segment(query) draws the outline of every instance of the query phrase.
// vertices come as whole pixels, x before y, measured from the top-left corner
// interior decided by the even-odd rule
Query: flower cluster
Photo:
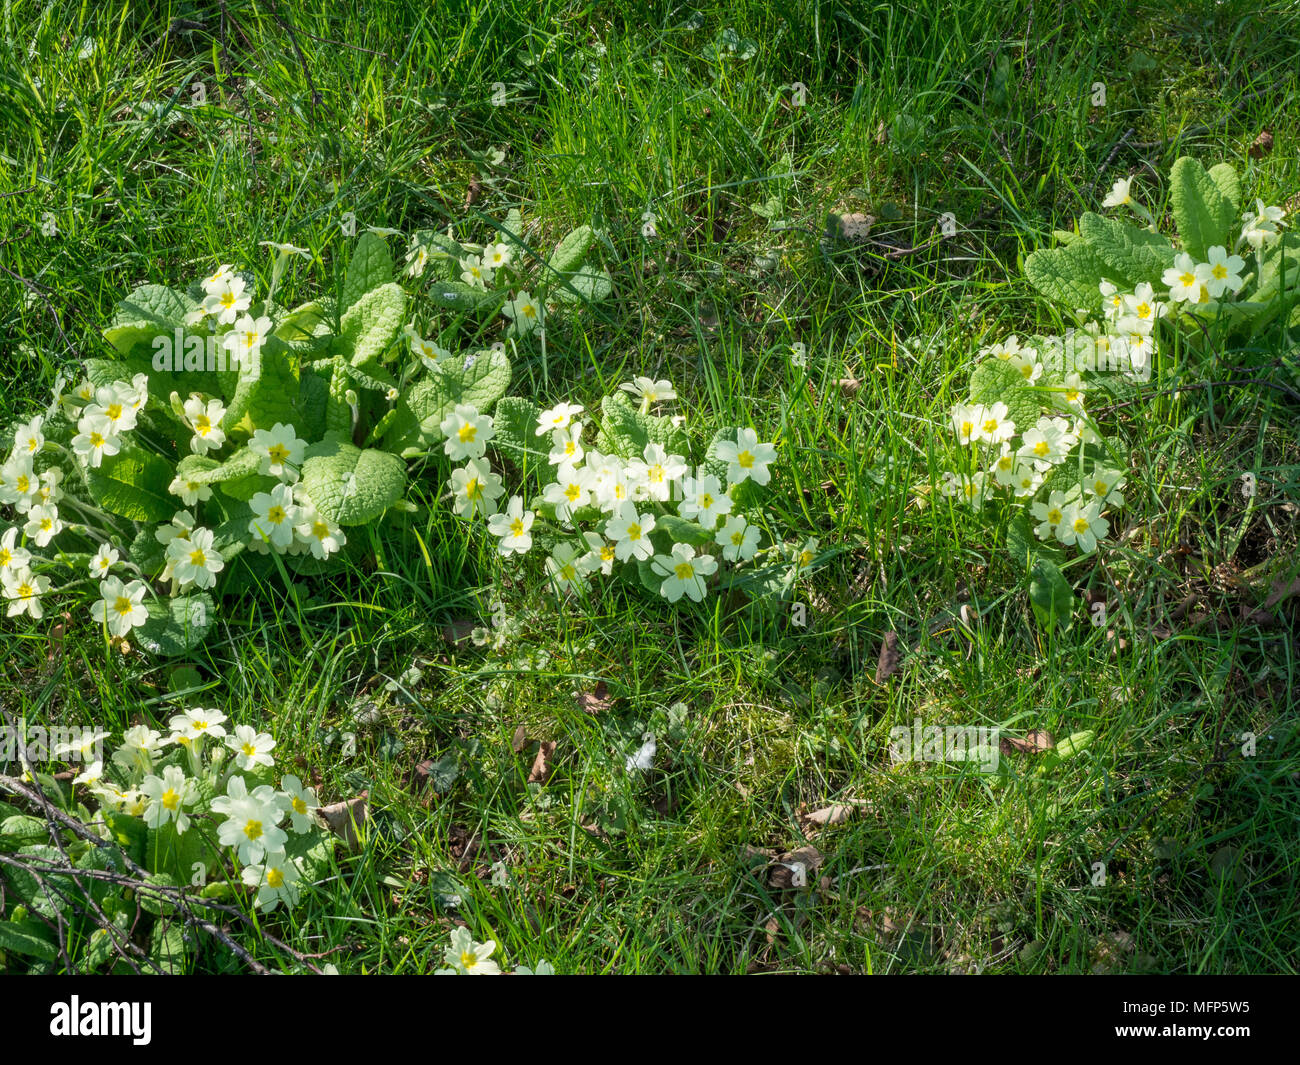
[[[476,942],[466,928],[458,927],[452,930],[449,943],[443,954],[447,967],[437,970],[435,975],[500,975],[502,970],[499,964],[490,958],[496,949],[496,941]],[[515,975],[555,975],[555,969],[548,961],[542,960],[534,967],[519,966],[513,971]]]
[[[1201,332],[1193,318],[1263,322],[1273,307],[1265,297],[1280,293],[1279,267],[1275,261],[1286,211],[1257,200],[1255,210],[1243,213],[1237,239],[1231,242],[1225,216],[1230,217],[1237,176],[1221,166],[1207,174],[1187,158],[1174,167],[1175,213],[1182,233],[1195,234],[1201,243],[1178,247],[1157,232],[1153,213],[1134,197],[1130,178],[1117,181],[1103,206],[1128,207],[1149,226],[1142,231],[1119,221],[1086,214],[1066,247],[1034,253],[1026,267],[1030,280],[1046,294],[1071,307],[1092,288],[1095,309],[1075,309],[1077,325],[1060,335],[1012,336],[980,349],[968,400],[953,406],[949,429],[963,457],[942,475],[941,493],[979,509],[999,491],[1023,512],[1036,538],[1091,554],[1110,532],[1109,512],[1124,505],[1121,448],[1101,436],[1084,403],[1098,373],[1113,373],[1128,381],[1149,380],[1158,348],[1176,335],[1194,346]],[[1254,270],[1238,252],[1248,245],[1254,252]],[[1088,273],[1103,263],[1103,276]]]
[[[651,409],[677,398],[670,381],[638,378],[619,387],[640,402],[635,406],[623,395],[607,398],[595,440],[589,440],[583,406],[565,402],[543,411],[532,409],[522,452],[546,456],[531,501],[522,493],[507,496],[503,481],[486,459],[486,448],[497,436],[497,424],[471,407],[459,405],[442,425],[447,456],[464,464],[453,471],[449,484],[454,510],[464,519],[484,518],[502,556],[523,556],[533,550],[535,535],[544,533],[551,546],[544,566],[550,586],[558,595],[583,593],[592,577],[630,569],[634,577],[673,604],[684,597],[698,603],[705,598],[720,561],[736,564],[752,561],[760,550],[761,533],[753,488],[768,485],[777,455],[775,444],[760,441],[753,429],[724,430],[714,442],[705,466],[691,468],[683,419],[654,416]],[[796,566],[810,564],[817,551],[815,540],[796,553]]]
[[[318,831],[312,812],[320,806],[314,791],[293,774],[283,774],[277,788],[264,781],[274,766],[274,738],[245,725],[227,727],[228,717],[216,709],[194,708],[170,718],[168,735],[141,724],[126,730],[107,767],[102,759],[91,760],[73,781],[86,787],[106,811],[141,819],[151,831],[171,827],[179,838],[189,832],[206,833],[195,821],[212,822],[223,855],[237,863],[242,883],[255,892],[255,906],[266,911],[283,902],[287,908],[297,904],[303,873],[302,860],[289,854],[290,833],[304,836]],[[80,738],[77,754],[84,760],[107,735],[102,730]],[[203,873],[221,876],[221,870],[215,867]]]

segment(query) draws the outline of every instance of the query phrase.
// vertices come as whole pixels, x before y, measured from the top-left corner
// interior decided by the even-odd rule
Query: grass
[[[1182,153],[1237,164],[1252,195],[1281,204],[1300,189],[1295,110],[1300,14],[1272,5],[1232,2],[1174,12],[1165,5],[889,4],[527,4],[497,0],[447,6],[225,3],[220,8],[7,4],[0,20],[0,358],[12,384],[0,397],[0,425],[30,414],[60,372],[105,351],[98,329],[131,286],[201,277],[217,262],[266,263],[257,242],[286,239],[336,263],[343,215],[408,231],[468,219],[481,240],[508,207],[520,206],[542,247],[583,221],[602,228],[616,293],[518,361],[512,392],[591,404],[632,373],[671,377],[694,430],[747,423],[783,443],[771,510],[775,529],[819,538],[824,560],[799,589],[809,624],[754,614],[722,600],[671,611],[615,584],[588,605],[556,607],[536,565],[507,565],[441,507],[426,507],[380,539],[374,568],[226,603],[219,632],[195,656],[203,701],[275,733],[282,761],[313,777],[327,802],[367,790],[372,817],[363,849],[270,930],[348,972],[426,972],[438,967],[453,921],[497,942],[511,965],[550,960],[560,972],[1295,972],[1300,923],[1295,890],[1297,790],[1295,608],[1284,601],[1260,624],[1243,617],[1294,570],[1298,454],[1294,405],[1276,387],[1204,385],[1203,367],[1162,364],[1147,399],[1110,416],[1132,451],[1125,540],[1067,574],[1107,609],[1110,623],[1043,634],[992,525],[968,511],[919,504],[914,486],[939,472],[938,433],[982,343],[1056,325],[1023,280],[1019,264],[1126,174],[1157,204],[1169,164]],[[87,617],[73,618],[55,656],[48,627],[3,623],[3,703],[34,721],[165,722],[173,665],[109,652]],[[1042,756],[1015,754],[1006,780],[942,765],[890,765],[888,729],[914,720],[1097,734],[1084,754],[1041,773]],[[957,234],[900,259],[823,248],[826,213],[862,210],[898,248],[927,244],[950,214]],[[773,888],[764,858],[812,840],[824,860],[806,891]],[[444,638],[449,624],[491,616],[495,598],[515,630],[500,653]],[[853,818],[808,836],[804,812],[851,802]],[[905,651],[898,674],[876,683],[877,653],[891,630]],[[623,771],[646,730],[659,738],[654,772]],[[271,941],[243,932],[239,942],[265,965],[291,967]],[[190,962],[197,971],[237,971],[234,956],[207,945]],[[527,783],[537,742],[556,743],[549,783]],[[413,783],[426,759],[454,778],[440,791]],[[318,270],[289,275],[287,301],[311,297]],[[1280,349],[1223,354],[1222,362],[1266,366]],[[1257,161],[1246,152],[1265,128],[1277,147]],[[577,702],[601,683],[609,694],[594,714]],[[1253,504],[1234,489],[1246,471],[1259,478]]]

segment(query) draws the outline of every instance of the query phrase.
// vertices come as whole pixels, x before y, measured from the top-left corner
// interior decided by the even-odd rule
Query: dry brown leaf
[[[349,850],[357,850],[360,845],[359,829],[366,823],[368,816],[368,791],[362,791],[359,795],[351,799],[320,807],[316,811],[318,820],[332,833],[342,839]]]
[[[478,177],[476,176],[470,180],[467,190],[464,207],[469,208],[481,200],[482,196],[482,185]]]
[[[528,742],[525,725],[520,724],[513,733],[511,744],[512,749],[516,754],[521,753]]]
[[[1274,143],[1273,135],[1270,130],[1264,128],[1248,150],[1248,154],[1251,158],[1260,159],[1272,152]]]
[[[1002,754],[1011,754],[1014,750],[1023,753],[1035,754],[1052,749],[1055,745],[1055,741],[1049,732],[1042,730],[1031,730],[1024,738],[1000,737],[999,744]]]
[[[551,760],[557,745],[556,741],[541,741],[527,780],[528,783],[545,783],[553,771],[553,766]]]
[[[478,624],[477,620],[472,618],[458,618],[444,624],[440,631],[445,641],[454,647],[459,646],[467,641]]]
[[[861,241],[867,239],[876,221],[876,217],[860,212],[854,212],[841,215],[830,215],[828,219],[827,232],[829,236],[851,241]]]
[[[578,708],[589,715],[596,716],[610,709],[615,699],[610,696],[606,682],[601,679],[591,692],[581,692],[575,693]]]
[[[809,844],[782,854],[769,866],[769,884],[772,888],[782,890],[803,888],[817,881],[816,874],[824,860],[820,852]]]
[[[851,819],[854,809],[851,805],[843,804],[835,804],[810,812],[804,812],[799,815],[801,826],[806,833],[811,829],[815,829],[843,824]]]
[[[898,672],[901,656],[899,649],[899,639],[897,633],[891,630],[884,635],[879,653],[875,681],[877,685],[883,684],[888,678]]]

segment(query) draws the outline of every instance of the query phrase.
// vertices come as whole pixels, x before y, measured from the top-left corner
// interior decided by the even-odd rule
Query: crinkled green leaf
[[[147,620],[133,631],[133,639],[152,654],[167,657],[174,657],[187,654],[200,644],[215,620],[213,601],[207,593],[196,592],[187,595],[166,599],[147,600],[145,604],[148,614]]]
[[[1080,240],[1065,247],[1036,250],[1026,259],[1024,267],[1025,276],[1041,294],[1070,311],[1081,308],[1093,313],[1100,312],[1102,304],[1099,282],[1108,276],[1108,268],[1086,241]]]
[[[1144,282],[1159,286],[1164,271],[1173,265],[1175,252],[1169,241],[1163,236],[1112,218],[1086,212],[1078,219],[1081,234],[1098,256],[1123,282],[1118,282],[1121,288],[1132,289]]]
[[[1223,162],[1211,167],[1207,173],[1230,207],[1235,221],[1240,215],[1242,200],[1241,186],[1239,176],[1231,163]]]
[[[644,414],[625,392],[618,391],[602,399],[602,418],[596,441],[597,448],[603,452],[615,454],[625,458],[641,458],[648,443],[658,443],[669,453],[689,457],[689,438],[682,427],[674,425],[670,418]]]
[[[1263,253],[1257,290],[1252,297],[1252,302],[1269,302],[1284,291],[1295,291],[1300,288],[1300,236],[1294,233],[1286,233]]]
[[[91,496],[102,509],[134,521],[159,522],[168,520],[180,509],[179,500],[168,491],[174,476],[172,465],[163,458],[138,448],[124,447],[117,455],[106,456],[98,468],[87,468],[87,483]]]
[[[429,297],[436,305],[449,309],[468,313],[473,312],[483,312],[493,310],[505,301],[507,293],[503,291],[481,288],[456,280],[435,280],[430,283],[427,293]]]
[[[366,292],[343,315],[341,322],[341,338],[349,363],[353,366],[379,361],[400,332],[406,311],[406,293],[398,284],[389,282]]]
[[[1024,379],[1018,369],[1009,362],[994,358],[987,358],[976,367],[971,376],[970,387],[971,402],[989,405],[1000,401],[1006,404],[1008,411],[1007,417],[1021,432],[1035,425],[1040,415],[1042,404],[1037,394],[1027,387]]]
[[[257,429],[269,430],[277,423],[290,424],[301,434],[304,430],[301,413],[295,405],[299,390],[298,363],[285,341],[273,336],[266,339],[254,370],[239,374],[234,392],[221,423],[226,432],[248,437]]]
[[[1073,591],[1057,566],[1049,560],[1040,557],[1034,562],[1030,572],[1030,583],[1029,596],[1035,614],[1041,627],[1048,631],[1057,625],[1065,626],[1069,619],[1074,602]]]
[[[663,531],[672,542],[700,546],[714,542],[715,533],[707,529],[699,523],[670,514],[665,514],[656,519],[655,531]]]
[[[328,440],[309,448],[301,472],[302,485],[319,511],[341,526],[360,525],[378,517],[401,498],[406,488],[405,464],[395,455],[373,449],[361,449],[342,441]]]
[[[1007,525],[1006,550],[1010,558],[1027,572],[1031,568],[1033,560],[1039,557],[1043,557],[1059,565],[1065,562],[1065,552],[1053,542],[1039,540],[1033,531],[1034,523],[1028,508],[1020,507]]]
[[[1198,261],[1206,261],[1208,249],[1217,245],[1226,246],[1232,226],[1238,221],[1238,209],[1230,199],[1231,187],[1226,193],[1195,159],[1182,156],[1173,166],[1170,176],[1170,193],[1175,222],[1184,250]],[[1220,172],[1220,181],[1225,180]]]
[[[500,450],[517,453],[531,451],[541,454],[549,452],[550,446],[549,438],[535,436],[537,420],[541,412],[539,407],[525,396],[505,396],[497,402],[493,415],[495,434],[491,445]]]
[[[566,303],[594,303],[608,298],[613,290],[613,280],[607,268],[589,263],[584,265],[576,272],[553,280],[548,290],[558,301]]]
[[[50,962],[56,961],[60,953],[53,928],[31,917],[26,917],[19,921],[0,919],[0,951],[31,957]]]
[[[353,306],[368,293],[394,280],[394,261],[385,238],[371,232],[362,233],[358,240],[348,267],[339,306],[345,311]]]
[[[576,270],[582,262],[595,240],[595,233],[591,226],[583,225],[576,228],[558,243],[548,262],[548,275],[555,273],[565,274]]]

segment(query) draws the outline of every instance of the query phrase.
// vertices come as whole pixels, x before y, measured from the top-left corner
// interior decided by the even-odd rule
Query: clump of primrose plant
[[[153,653],[183,654],[199,642],[215,618],[214,598],[251,588],[280,564],[305,575],[341,565],[367,540],[355,532],[407,507],[407,462],[439,451],[444,425],[456,409],[487,412],[509,387],[510,363],[502,348],[454,355],[423,340],[407,321],[408,299],[382,235],[371,232],[359,238],[338,292],[289,309],[274,299],[289,263],[311,254],[288,245],[273,244],[269,287],[259,297],[254,276],[224,264],[186,291],[143,285],[122,302],[104,335],[118,357],[86,361],[86,378],[70,390],[62,377],[46,410],[16,427],[12,448],[0,471],[0,583],[9,615],[41,619],[49,595],[77,598],[110,638],[134,636]]]

